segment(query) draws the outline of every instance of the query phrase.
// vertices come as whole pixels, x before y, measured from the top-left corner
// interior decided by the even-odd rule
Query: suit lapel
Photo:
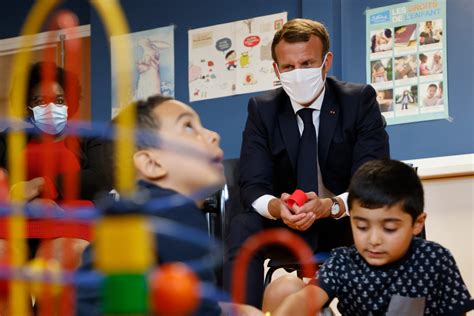
[[[297,156],[300,136],[297,123],[296,116],[291,105],[290,99],[285,95],[284,102],[283,106],[279,109],[278,116],[281,134],[291,162],[294,171],[296,170]]]
[[[326,162],[328,155],[329,149],[338,120],[339,112],[339,108],[336,102],[337,101],[335,96],[327,83],[326,84],[326,89],[323,102],[321,109],[320,115],[320,119],[318,135],[318,158],[321,171],[324,170]]]

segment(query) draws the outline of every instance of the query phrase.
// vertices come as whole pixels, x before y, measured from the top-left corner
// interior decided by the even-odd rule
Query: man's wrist
[[[262,216],[269,219],[275,220],[276,218],[273,217],[270,213],[268,207],[269,209],[269,201],[277,197],[267,194],[263,195],[258,198],[251,204],[255,211],[261,215]]]
[[[338,219],[344,216],[346,212],[345,205],[344,201],[339,197],[337,196],[330,198],[331,202],[330,210],[330,217],[337,219]]]
[[[276,219],[282,218],[281,217],[281,200],[277,198],[273,198],[269,201],[268,206],[268,210],[271,216],[272,216]]]
[[[333,203],[331,199],[329,198],[324,198],[320,199],[322,206],[323,211],[324,209],[325,214],[327,214],[327,217],[331,217],[331,211],[332,203]]]

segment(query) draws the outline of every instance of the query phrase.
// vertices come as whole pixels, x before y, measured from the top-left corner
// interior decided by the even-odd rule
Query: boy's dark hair
[[[160,95],[154,95],[145,100],[139,100],[130,104],[120,111],[118,115],[112,120],[112,125],[117,126],[120,117],[131,115],[131,111],[135,111],[135,130],[139,132],[135,140],[137,149],[141,149],[149,147],[154,147],[156,143],[153,136],[153,132],[159,130],[161,125],[160,120],[153,111],[158,106],[167,101],[174,100],[174,98]]]
[[[27,105],[28,104],[32,95],[33,91],[40,83],[44,82],[44,72],[47,71],[54,73],[54,79],[61,87],[64,90],[66,102],[68,107],[68,115],[71,116],[77,112],[82,91],[77,75],[58,66],[52,62],[39,62],[32,65],[29,70],[28,78],[28,82],[26,94]],[[70,90],[66,91],[66,84],[70,84],[69,88]]]
[[[428,56],[422,53],[419,55],[420,62],[421,61],[423,61],[428,59]]]
[[[433,89],[434,87],[436,91],[438,87],[437,85],[432,83],[433,84],[429,84],[428,89],[433,87]]]
[[[308,42],[312,34],[320,39],[323,45],[322,58],[328,53],[330,46],[329,34],[325,26],[319,22],[307,19],[294,19],[285,23],[282,28],[275,33],[272,43],[271,47],[272,57],[275,62],[278,63],[276,56],[275,49],[276,45],[282,40],[291,43],[302,42]]]
[[[384,159],[382,160],[373,160],[365,163],[357,170],[353,176],[349,188],[348,205],[350,210],[356,200],[362,207],[372,209],[386,207],[390,207],[399,204],[403,211],[411,215],[414,222],[424,209],[424,194],[422,185],[420,180],[414,169],[406,164],[395,160]]]
[[[113,131],[118,124],[119,118],[123,116],[127,116],[131,115],[132,111],[135,111],[135,131],[138,131],[135,138],[135,146],[136,150],[139,150],[152,147],[156,147],[158,140],[154,131],[158,131],[161,125],[159,117],[153,112],[155,108],[167,101],[174,100],[174,98],[160,95],[154,95],[145,100],[139,100],[130,104],[123,108],[115,118],[111,121],[112,127],[107,133],[112,133],[108,136],[116,135],[117,134]],[[104,145],[104,152],[106,163],[105,167],[109,169],[107,173],[110,177],[110,183],[115,183],[114,180],[116,166],[115,151],[115,146],[114,139],[107,138],[107,140]]]

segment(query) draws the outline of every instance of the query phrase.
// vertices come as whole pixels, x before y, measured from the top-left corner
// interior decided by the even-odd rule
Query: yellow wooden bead
[[[153,235],[147,217],[136,215],[116,215],[105,217],[98,222],[96,229],[96,235],[94,254],[94,262],[97,269],[105,273],[122,272],[142,272],[146,270],[154,264],[154,257],[155,251]]]
[[[48,287],[51,295],[56,296],[60,294],[62,289],[62,285],[60,284],[61,272],[61,265],[57,260],[53,259],[35,258],[28,265],[28,271],[30,279],[30,290],[32,295],[38,299],[41,299],[42,292]],[[46,278],[52,282],[43,282]]]

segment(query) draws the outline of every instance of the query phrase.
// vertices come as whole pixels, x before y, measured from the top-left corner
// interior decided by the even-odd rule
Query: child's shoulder
[[[417,248],[422,249],[426,251],[445,252],[449,252],[449,250],[437,242],[424,239],[418,237],[414,237],[413,240],[413,244],[415,248]]]
[[[414,238],[413,239],[413,250],[415,254],[430,254],[428,255],[432,258],[445,257],[452,257],[452,253],[448,249],[436,242],[423,239],[416,237]]]

